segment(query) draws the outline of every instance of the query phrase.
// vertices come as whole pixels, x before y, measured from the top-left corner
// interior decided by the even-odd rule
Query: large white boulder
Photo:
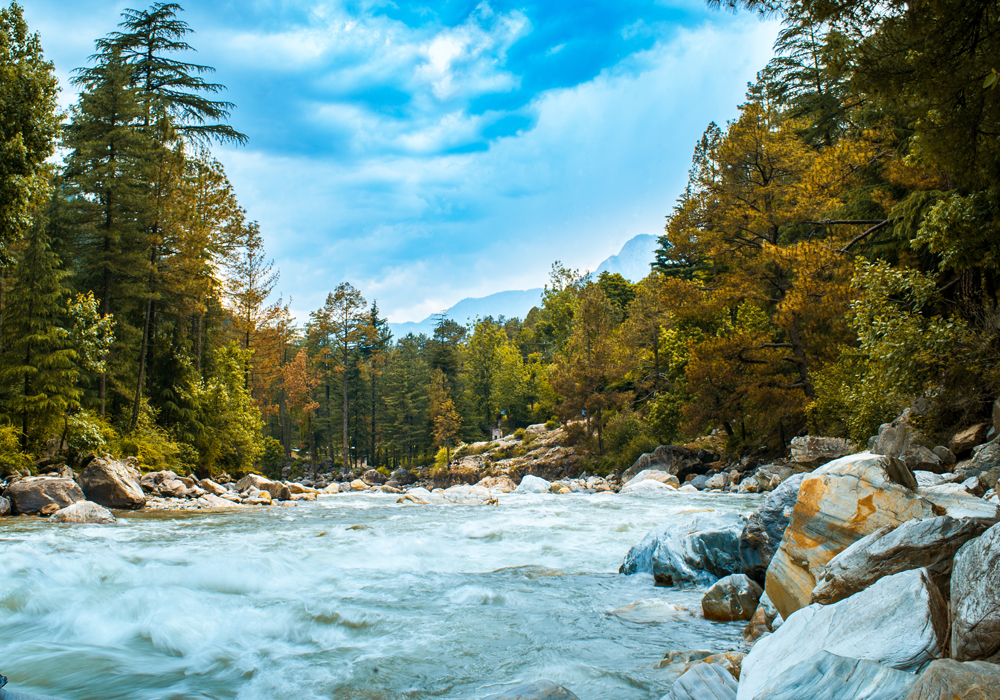
[[[551,485],[549,481],[532,475],[525,475],[516,489],[514,493],[548,493]]]
[[[641,481],[633,480],[629,482],[621,489],[620,493],[625,494],[630,493],[653,492],[675,492],[677,488],[659,480],[651,479],[645,479]]]
[[[982,535],[964,544],[955,555],[951,580],[951,657],[960,661],[982,660],[996,663],[1000,662],[1000,523],[993,526]]]
[[[902,671],[915,672],[943,653],[948,631],[948,606],[925,570],[912,570],[883,578],[867,589],[833,605],[812,604],[793,613],[776,632],[757,641],[742,664],[738,700],[754,700],[763,697],[762,691],[795,665],[808,661],[818,652],[825,651],[835,655],[875,662]]]

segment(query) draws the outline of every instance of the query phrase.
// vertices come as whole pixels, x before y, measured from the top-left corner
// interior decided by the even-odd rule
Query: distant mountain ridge
[[[465,298],[441,313],[461,324],[465,324],[486,316],[513,318],[524,318],[531,308],[541,303],[542,288],[534,288],[526,290],[512,290],[499,292],[480,298]],[[597,277],[601,272],[618,273],[632,282],[638,282],[649,274],[658,244],[658,237],[648,234],[639,234],[625,243],[619,253],[608,258],[601,263],[593,274]],[[415,335],[424,334],[432,336],[435,324],[434,314],[418,322],[388,323],[394,337],[399,338],[411,333]]]

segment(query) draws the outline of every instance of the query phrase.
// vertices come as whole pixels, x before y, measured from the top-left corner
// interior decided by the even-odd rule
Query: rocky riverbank
[[[702,600],[703,615],[709,620],[748,621],[741,650],[671,650],[662,662],[680,673],[671,693],[662,700],[996,700],[1000,695],[1000,533],[1000,401],[994,413],[996,425],[976,425],[957,434],[948,447],[927,447],[907,412],[872,436],[868,451],[839,457],[784,479],[750,518],[718,513],[696,515],[686,524],[655,529],[629,552],[620,570],[624,574],[648,573],[661,586],[710,585]]]

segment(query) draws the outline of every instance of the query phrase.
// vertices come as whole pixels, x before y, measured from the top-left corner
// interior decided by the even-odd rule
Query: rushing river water
[[[675,676],[654,666],[666,651],[696,648],[723,651],[738,648],[743,623],[711,623],[700,617],[700,590],[655,589],[650,575],[621,576],[616,573],[624,555],[651,527],[709,509],[750,512],[760,500],[750,495],[647,494],[504,495],[497,506],[404,506],[385,495],[342,495],[300,505],[211,514],[138,514],[122,517],[116,526],[56,525],[33,518],[0,519],[0,668],[11,680],[9,689],[54,695],[69,700],[186,700],[196,698],[255,700],[476,698],[543,677],[567,686],[584,700],[658,699],[669,690]],[[610,612],[637,602],[626,614]],[[693,612],[673,611],[668,602]]]

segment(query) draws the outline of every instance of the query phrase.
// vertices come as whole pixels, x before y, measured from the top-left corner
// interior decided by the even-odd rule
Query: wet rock
[[[897,459],[864,453],[839,459],[820,468],[803,479],[788,527],[767,569],[765,588],[769,597],[786,621],[793,612],[809,603],[812,591],[823,567],[836,555],[861,538],[886,525],[893,525],[913,519],[935,517],[940,509],[914,492],[916,481],[911,472]]]
[[[701,660],[714,655],[712,651],[698,650],[685,650],[683,651],[671,651],[667,652],[662,660],[656,664],[655,668],[665,668],[671,666],[683,665],[685,667],[693,662]]]
[[[722,667],[726,670],[733,676],[734,680],[738,681],[740,674],[742,661],[746,654],[739,652],[722,652],[724,653],[713,654],[703,659],[695,660],[690,661],[685,667],[684,671],[688,670],[692,666],[699,663],[712,664]]]
[[[515,493],[548,493],[550,488],[550,482],[544,479],[529,474],[524,476],[515,490]]]
[[[748,700],[766,696],[761,692],[797,664],[808,661],[819,651],[874,662],[902,671],[914,672],[944,653],[944,645],[948,632],[948,610],[945,601],[925,571],[916,569],[883,578],[867,589],[832,605],[812,604],[791,614],[777,631],[757,641],[743,663],[738,698]]]
[[[373,485],[383,485],[388,480],[385,476],[376,470],[370,469],[365,471],[362,477],[363,481],[370,486]]]
[[[567,689],[548,680],[541,680],[533,683],[522,685],[504,692],[487,696],[484,700],[580,700],[577,696]]]
[[[678,488],[680,487],[680,481],[675,475],[661,471],[648,469],[640,472],[623,484],[623,490],[632,484],[636,484],[646,480],[654,480]]]
[[[790,446],[791,462],[810,469],[816,468],[833,460],[856,452],[855,446],[848,440],[840,438],[813,436],[806,435],[792,438]]]
[[[737,682],[726,668],[717,664],[699,663],[693,665],[679,676],[670,692],[663,700],[736,700]]]
[[[10,501],[4,497],[0,497],[0,517],[9,516],[12,512]]]
[[[905,700],[992,700],[996,700],[1000,694],[1000,667],[983,661],[973,661],[961,662],[950,659],[938,659],[933,661],[916,680]]]
[[[621,494],[644,492],[675,492],[677,488],[661,481],[653,479],[645,479],[641,481],[637,481],[634,479],[623,486],[620,492]]]
[[[753,615],[742,634],[744,641],[751,645],[765,635],[773,632],[775,628],[775,621],[781,618],[778,612],[765,594],[763,594]]]
[[[252,486],[262,491],[267,491],[270,495],[272,499],[286,501],[291,499],[291,494],[287,486],[279,482],[275,482],[256,474],[249,474],[237,482],[237,488],[240,493]]]
[[[948,515],[934,518],[908,521],[897,526],[891,525],[879,529],[854,543],[834,557],[823,570],[811,595],[812,603],[830,604],[848,597],[868,587],[883,577],[908,570],[930,567],[930,573],[943,595],[947,596],[953,558],[960,547],[969,540],[980,535],[985,529],[985,525],[969,519],[954,519]]]
[[[987,434],[992,424],[983,422],[969,427],[955,434],[949,442],[948,448],[953,455],[958,456],[964,456],[972,451],[973,448],[985,442]]]
[[[790,520],[805,474],[796,474],[785,481],[769,494],[760,508],[750,516],[740,536],[739,548],[743,571],[759,583],[764,583],[767,568],[782,539],[785,530]]]
[[[85,496],[79,486],[73,480],[62,478],[38,477],[28,477],[20,480],[8,486],[5,492],[5,496],[11,503],[12,512],[16,514],[37,514],[46,506],[51,505],[57,506],[56,510],[66,507],[76,502],[85,500]]]
[[[964,544],[955,555],[951,583],[951,657],[959,661],[985,660],[995,663],[1000,662],[1000,524],[991,527],[983,535]]]
[[[973,495],[962,484],[947,483],[928,487],[918,488],[917,493],[923,498],[941,508],[949,515],[955,518],[974,518],[990,523],[1000,522],[1000,509],[995,505]]]
[[[821,651],[790,668],[763,688],[753,697],[770,700],[891,700],[902,700],[918,680],[913,674],[898,670],[870,661],[854,659]]]
[[[705,618],[710,620],[727,622],[739,620],[749,621],[753,616],[763,592],[760,586],[744,574],[734,574],[722,578],[710,587],[701,600],[701,605]]]
[[[630,622],[644,624],[669,622],[680,616],[690,616],[690,611],[685,608],[666,601],[662,599],[656,599],[640,600],[610,611],[610,613]]]
[[[80,524],[110,524],[116,522],[116,518],[111,512],[100,505],[90,501],[80,501],[57,511],[51,517],[52,522]]]
[[[140,483],[140,474],[137,468],[126,462],[109,459],[95,458],[78,477],[78,482],[87,499],[104,507],[123,509],[141,509],[145,504],[146,498]]]
[[[639,544],[631,548],[618,572],[625,574],[652,573],[657,585],[680,585],[688,583],[708,583],[727,575],[740,572],[739,538],[746,521],[741,515],[727,513],[699,514],[685,523],[670,524],[651,530]]]
[[[689,474],[700,474],[707,471],[707,464],[715,461],[715,456],[707,453],[697,452],[680,446],[670,445],[658,446],[654,452],[645,454],[639,457],[633,465],[622,474],[622,480],[626,482],[645,470],[654,470],[668,473],[678,477],[680,482],[684,482]]]

